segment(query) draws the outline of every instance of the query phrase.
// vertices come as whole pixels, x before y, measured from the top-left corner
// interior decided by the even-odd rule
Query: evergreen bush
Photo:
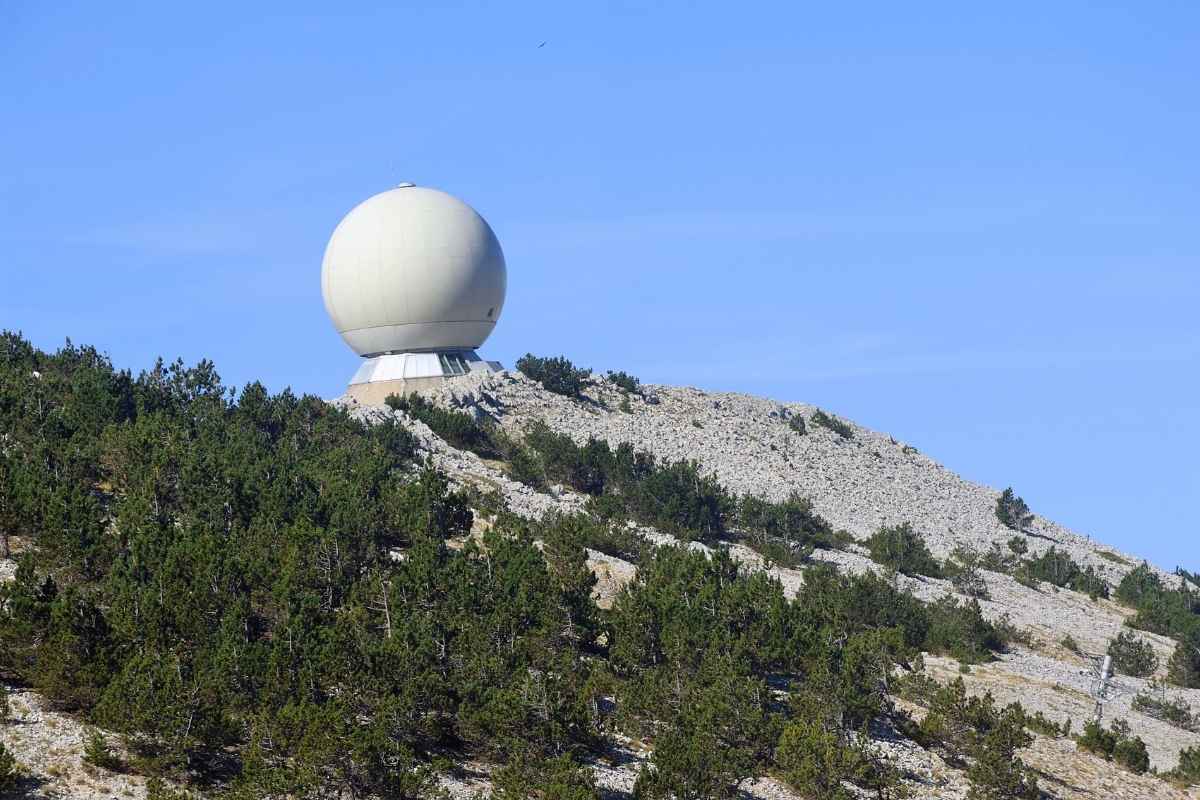
[[[554,758],[520,755],[493,773],[491,777],[492,789],[488,800],[600,800],[594,777],[589,769],[576,762],[569,753]]]
[[[0,792],[6,792],[16,787],[20,778],[20,774],[14,757],[2,742],[0,742]]]
[[[995,513],[998,520],[1006,527],[1023,533],[1032,523],[1034,517],[1024,500],[1016,495],[1011,487],[1007,487],[997,499]]]
[[[978,599],[989,599],[989,593],[983,569],[987,568],[988,557],[971,546],[956,546],[941,571],[949,578],[956,591],[971,598]]]
[[[85,762],[93,766],[112,771],[119,769],[121,765],[120,759],[114,754],[103,734],[94,729],[88,733],[83,758]]]
[[[1039,797],[1036,775],[1014,754],[1033,740],[1026,730],[1028,719],[1018,703],[999,708],[990,692],[980,696],[967,696],[963,679],[957,678],[949,684],[933,688],[927,701],[929,710],[916,732],[926,745],[944,748],[952,760],[961,764],[968,759],[967,774],[970,785],[968,798],[982,800],[999,800],[1003,798],[1026,798],[1034,800]]]
[[[426,424],[433,432],[455,448],[468,450],[486,458],[501,458],[503,453],[493,435],[492,428],[479,423],[473,416],[464,412],[444,409],[435,405],[415,392],[406,397],[391,394],[384,400],[392,410],[399,410]]]
[[[1188,641],[1178,641],[1168,662],[1167,680],[1174,685],[1186,688],[1200,688],[1200,646]]]
[[[833,415],[819,409],[810,416],[812,423],[828,429],[844,439],[851,439],[854,435],[853,428],[847,423]]]
[[[1082,568],[1064,551],[1058,551],[1054,545],[1037,557],[1025,561],[1017,571],[1018,579],[1022,578],[1036,585],[1036,581],[1044,581],[1058,587],[1070,589],[1087,594],[1093,598],[1110,596],[1108,584],[1097,574],[1092,566]]]
[[[1166,697],[1163,687],[1156,687],[1160,690],[1157,697],[1155,693],[1156,686],[1152,683],[1148,689],[1138,693],[1132,701],[1132,707],[1139,712],[1166,722],[1182,729],[1194,732],[1200,732],[1200,717],[1192,714],[1189,706],[1183,699],[1170,699]]]
[[[818,720],[795,719],[784,727],[776,749],[775,760],[783,780],[794,789],[808,796],[841,800],[851,800],[855,795],[842,784],[855,782],[864,766],[864,757],[848,740],[846,734],[838,728],[830,728]]]
[[[608,381],[622,390],[630,394],[637,395],[641,395],[641,385],[639,379],[629,374],[622,371],[613,371],[609,370],[606,375]]]
[[[907,523],[890,527],[882,527],[865,542],[873,561],[907,575],[922,575],[941,578],[942,570],[925,544],[923,538]]]
[[[1139,774],[1146,772],[1149,767],[1149,757],[1143,740],[1138,737],[1130,736],[1128,724],[1122,720],[1114,720],[1107,731],[1093,720],[1086,723],[1083,733],[1076,741],[1079,749],[1094,753],[1107,760],[1114,760],[1129,770]]]
[[[1113,760],[1130,771],[1139,774],[1145,773],[1149,768],[1149,755],[1144,741],[1139,737],[1130,737],[1126,736],[1119,740],[1114,751]]]
[[[1107,652],[1112,658],[1113,668],[1120,673],[1134,677],[1148,677],[1158,668],[1158,659],[1151,645],[1128,632],[1121,631],[1116,638],[1110,641]]]
[[[590,381],[591,369],[576,368],[569,360],[562,356],[547,358],[527,354],[516,361],[516,368],[526,376],[542,385],[547,391],[564,396],[577,399],[582,397],[582,391]]]
[[[1175,769],[1168,775],[1186,785],[1200,785],[1200,746],[1193,747],[1181,750],[1179,756],[1179,762]]]
[[[1163,592],[1164,587],[1161,580],[1146,561],[1142,564],[1126,573],[1118,585],[1115,594],[1116,599],[1128,606],[1136,608],[1145,600],[1151,599]]]

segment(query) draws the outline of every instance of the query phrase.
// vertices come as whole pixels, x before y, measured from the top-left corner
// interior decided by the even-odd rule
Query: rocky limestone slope
[[[854,433],[848,439],[810,421],[817,407],[730,393],[713,393],[685,387],[645,386],[643,396],[627,395],[605,380],[588,387],[585,402],[552,394],[517,371],[465,376],[424,394],[449,407],[492,418],[516,434],[536,419],[582,443],[592,436],[614,445],[626,441],[665,460],[694,459],[716,475],[728,490],[780,501],[793,491],[811,500],[822,517],[859,538],[868,537],[881,526],[909,522],[922,533],[934,555],[944,558],[957,545],[968,544],[985,549],[994,542],[1002,544],[1013,535],[994,516],[998,490],[963,479],[908,444],[845,420]],[[1032,555],[1054,546],[1115,582],[1140,561],[1043,517],[1035,516],[1028,539]],[[805,417],[807,433],[799,436],[787,423],[795,415]]]

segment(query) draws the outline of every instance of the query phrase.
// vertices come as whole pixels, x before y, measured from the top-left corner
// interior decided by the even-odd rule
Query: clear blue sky
[[[319,294],[319,260],[332,226],[358,201],[405,179],[446,189],[480,209],[500,236],[509,262],[509,301],[484,355],[511,364],[521,353],[564,354],[589,367],[626,369],[646,380],[812,402],[909,442],[967,477],[1021,493],[1037,511],[1159,563],[1199,569],[1200,417],[1200,5],[1192,2],[966,3],[661,4],[390,4],[330,14],[339,4],[194,4],[36,3],[0,3],[0,323],[51,349],[67,337],[105,349],[120,367],[147,368],[155,356],[214,359],[225,380],[336,396],[357,364],[327,322]]]

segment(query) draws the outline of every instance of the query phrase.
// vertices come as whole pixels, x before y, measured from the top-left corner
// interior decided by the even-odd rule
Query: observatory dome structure
[[[435,189],[405,184],[370,197],[351,210],[336,227],[326,248],[322,265],[322,293],[326,309],[341,338],[365,361],[352,379],[348,394],[362,402],[380,404],[389,393],[402,393],[470,371],[501,369],[497,363],[482,361],[475,352],[491,333],[503,309],[507,281],[506,264],[500,244],[490,226],[473,208],[455,197]]]

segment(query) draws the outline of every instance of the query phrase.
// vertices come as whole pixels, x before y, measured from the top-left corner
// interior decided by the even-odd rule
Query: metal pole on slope
[[[1112,670],[1112,655],[1105,654],[1102,661],[1098,677],[1094,685],[1092,694],[1095,699],[1095,706],[1093,720],[1098,726],[1102,718],[1104,701],[1107,699]]]

